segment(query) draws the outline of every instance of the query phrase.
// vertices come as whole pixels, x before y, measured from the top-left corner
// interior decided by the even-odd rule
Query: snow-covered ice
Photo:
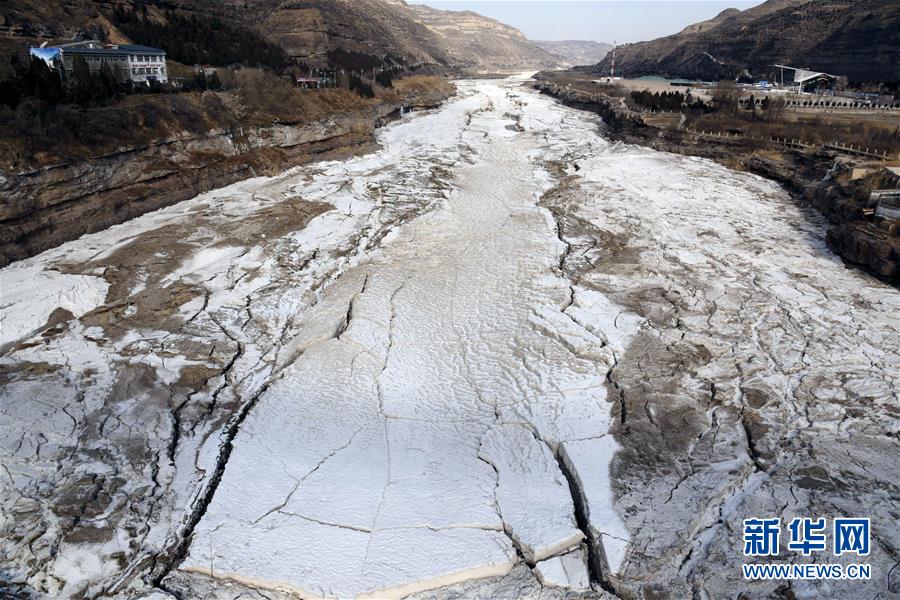
[[[842,405],[849,393],[872,404],[865,427],[889,421],[891,380],[877,374],[897,356],[896,291],[848,272],[813,238],[820,228],[795,224],[797,211],[772,183],[701,161],[610,143],[598,134],[596,120],[521,87],[515,80],[460,82],[458,96],[438,110],[406,117],[378,132],[381,149],[359,158],[324,162],[235,184],[72,242],[2,270],[1,438],[3,515],[0,556],[11,580],[51,596],[114,594],[155,584],[194,591],[232,586],[293,591],[305,597],[399,597],[446,586],[484,596],[467,582],[484,579],[487,590],[514,589],[524,574],[547,594],[597,590],[692,571],[712,549],[721,530],[767,482],[768,441],[755,419],[763,384],[782,392],[758,414],[775,415],[807,384],[816,399],[803,413],[810,430],[818,415],[836,432],[857,413]],[[830,380],[824,344],[831,327],[842,330],[842,360],[861,367]],[[652,537],[644,525],[665,512],[693,526],[687,533],[657,525]],[[683,436],[689,449],[656,443],[669,434]],[[791,322],[773,327],[767,320],[776,311]],[[748,356],[735,380],[731,361]],[[712,447],[711,457],[683,457]]]

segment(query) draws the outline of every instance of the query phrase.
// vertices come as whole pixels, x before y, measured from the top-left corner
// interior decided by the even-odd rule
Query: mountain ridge
[[[401,0],[393,0],[404,5],[414,14],[414,18],[444,40],[449,54],[457,65],[469,67],[498,68],[503,69],[546,68],[560,66],[559,57],[526,38],[520,30],[496,20],[471,11],[454,11],[437,9],[421,4],[407,5]]]
[[[531,42],[517,29],[470,11],[444,11],[420,5],[410,5],[402,0],[257,0],[251,3],[240,0],[171,0],[149,3],[138,0],[67,0],[66,4],[48,3],[38,0],[8,0],[0,10],[0,54],[24,53],[28,46],[89,38],[120,42],[129,40],[114,19],[116,11],[139,11],[153,19],[165,21],[167,13],[201,19],[215,18],[254,31],[280,46],[297,61],[312,68],[351,67],[335,59],[336,53],[356,64],[428,64],[469,68],[544,68],[558,66],[559,59]]]
[[[657,75],[698,79],[733,79],[746,69],[754,76],[765,78],[773,73],[772,64],[788,64],[846,76],[853,82],[879,81],[900,82],[900,14],[894,0],[770,0],[745,11],[726,10],[712,19],[688,26],[678,33],[653,40],[619,46],[616,50],[616,73],[628,76]],[[592,69],[598,72],[608,72],[612,61],[607,57]]]

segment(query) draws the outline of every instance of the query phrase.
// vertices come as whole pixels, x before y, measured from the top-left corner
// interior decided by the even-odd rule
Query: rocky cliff
[[[618,47],[616,53],[616,72],[627,76],[658,75],[709,80],[733,78],[746,69],[759,78],[774,76],[773,64],[788,64],[845,76],[852,81],[900,81],[900,11],[895,0],[770,0],[745,11],[729,9],[710,20],[692,25],[677,34],[653,40]],[[608,56],[594,68],[599,72],[608,72],[612,58]]]
[[[562,61],[559,56],[530,41],[517,29],[471,11],[459,11],[439,10],[423,5],[408,5],[398,0],[397,5],[401,5],[413,13],[413,18],[438,36],[454,64],[468,67],[506,69],[546,68],[558,66]]]
[[[401,107],[416,108],[437,106],[452,93],[452,87],[438,82],[419,87],[411,85],[398,101],[377,103],[373,106],[313,122],[281,122],[263,126],[217,129],[196,134],[186,133],[85,160],[73,160],[15,173],[0,173],[0,267],[88,233],[96,232],[144,213],[177,203],[199,194],[252,176],[272,173],[325,156],[339,156],[373,147],[375,127],[394,118]]]

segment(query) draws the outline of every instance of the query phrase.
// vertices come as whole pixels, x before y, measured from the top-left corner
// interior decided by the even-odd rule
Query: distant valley
[[[536,45],[546,51],[559,57],[561,61],[561,66],[567,67],[581,65],[590,65],[601,61],[614,46],[608,43],[584,40],[566,40],[564,41],[533,41]]]

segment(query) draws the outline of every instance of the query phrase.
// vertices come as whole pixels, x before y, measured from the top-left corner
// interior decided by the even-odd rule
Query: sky
[[[426,4],[443,10],[471,10],[518,28],[531,40],[564,40],[579,39],[621,44],[651,39],[675,33],[693,23],[711,18],[726,8],[737,8],[743,10],[762,3],[761,0],[484,0],[406,0],[411,3]]]

